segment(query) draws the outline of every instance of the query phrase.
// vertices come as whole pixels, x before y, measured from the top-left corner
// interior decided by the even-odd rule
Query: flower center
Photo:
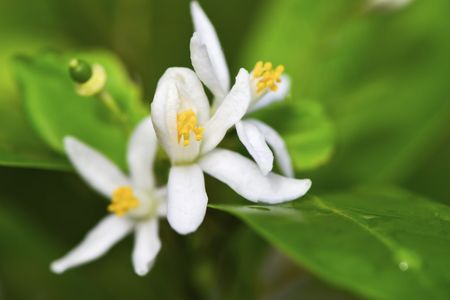
[[[259,93],[263,92],[266,89],[270,89],[271,91],[275,91],[278,89],[278,85],[281,81],[281,76],[284,71],[284,65],[278,65],[274,70],[272,64],[273,63],[268,62],[258,61],[255,66],[252,73],[253,74],[253,78],[257,80],[256,85],[256,92]]]
[[[133,194],[132,188],[127,186],[123,186],[118,188],[113,192],[111,204],[108,207],[108,211],[115,214],[119,217],[123,216],[126,213],[131,209],[138,207],[140,203],[139,199]]]
[[[195,139],[200,142],[204,129],[203,127],[198,127],[197,124],[198,121],[195,113],[190,109],[183,112],[177,114],[177,121],[178,141],[179,144],[183,136],[183,144],[186,148],[190,143],[190,135],[192,131],[195,135]]]

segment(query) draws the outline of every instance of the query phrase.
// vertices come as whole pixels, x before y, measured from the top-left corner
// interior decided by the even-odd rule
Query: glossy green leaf
[[[324,111],[323,107],[319,102],[307,100],[296,101],[298,99],[288,98],[287,100],[267,107],[255,113],[256,117],[262,120],[271,126],[283,137],[291,156],[295,169],[301,171],[314,169],[326,163],[330,158],[333,152],[334,144],[334,126]]]
[[[62,153],[64,136],[71,135],[80,139],[104,153],[118,163],[124,166],[126,144],[129,134],[138,121],[144,116],[146,111],[141,102],[139,89],[129,78],[124,68],[116,57],[106,52],[99,51],[88,53],[74,53],[63,55],[49,52],[43,53],[33,58],[25,57],[18,58],[16,62],[16,72],[21,92],[23,96],[25,108],[35,128],[43,139],[55,150]],[[74,57],[81,58],[91,63],[98,63],[104,66],[108,75],[106,89],[115,99],[118,105],[127,118],[125,123],[119,122],[103,104],[96,97],[82,97],[77,94],[68,74],[67,67],[69,60]]]
[[[337,143],[337,156],[321,175],[321,184],[336,187],[363,182],[373,182],[398,181],[414,174],[415,168],[426,160],[431,148],[448,134],[450,111],[449,93],[450,61],[447,56],[450,51],[449,18],[450,2],[435,0],[425,1],[412,1],[405,9],[377,11],[368,9],[367,1],[336,0],[332,2],[324,0],[286,0],[269,2],[261,11],[245,49],[242,61],[243,65],[250,66],[256,61],[262,59],[285,64],[287,73],[293,78],[292,92],[296,99],[314,99],[324,103],[336,125],[339,135]]]
[[[241,219],[270,242],[281,249],[298,263],[331,283],[344,287],[364,296],[379,299],[445,299],[450,296],[448,250],[450,246],[450,209],[446,206],[422,198],[401,190],[390,188],[364,189],[319,197],[310,196],[300,200],[280,206],[249,205],[245,206],[215,204],[210,206],[230,213]]]

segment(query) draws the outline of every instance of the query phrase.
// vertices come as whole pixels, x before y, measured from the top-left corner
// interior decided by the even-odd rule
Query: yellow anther
[[[197,141],[201,141],[204,129],[203,127],[197,127],[197,117],[194,111],[193,112],[191,109],[177,114],[177,121],[178,141],[179,144],[183,136],[183,145],[187,147],[190,143],[190,136],[191,132],[193,132]]]
[[[138,207],[140,203],[139,199],[133,194],[132,188],[127,186],[123,186],[118,188],[113,192],[112,201],[108,207],[108,211],[115,214],[120,217],[127,213],[131,209]]]
[[[278,89],[278,85],[281,81],[281,76],[284,71],[284,66],[280,65],[273,69],[272,63],[266,62],[258,61],[255,66],[252,73],[255,80],[257,80],[256,87],[256,92],[259,93],[263,92],[266,88],[272,91],[276,91]]]

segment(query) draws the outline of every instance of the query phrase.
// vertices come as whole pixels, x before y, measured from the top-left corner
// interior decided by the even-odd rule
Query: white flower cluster
[[[275,204],[296,199],[302,196],[309,190],[312,182],[308,179],[295,179],[292,164],[283,140],[275,130],[260,121],[245,118],[247,113],[265,107],[273,102],[284,99],[289,91],[289,78],[283,74],[284,66],[273,67],[271,63],[258,62],[250,73],[241,68],[231,89],[228,68],[215,29],[197,2],[191,2],[191,9],[195,30],[190,43],[191,58],[194,71],[187,68],[168,68],[159,81],[151,107],[151,115],[139,124],[130,138],[127,156],[130,176],[124,175],[119,168],[104,156],[75,138],[67,136],[64,141],[66,153],[76,169],[89,185],[111,201],[108,210],[111,214],[103,219],[85,238],[78,246],[62,258],[52,263],[51,268],[55,273],[61,273],[70,268],[93,260],[99,257],[130,232],[134,230],[135,242],[132,257],[135,272],[139,275],[146,275],[153,264],[161,245],[158,235],[158,217],[167,217],[170,226],[181,235],[195,232],[205,217],[208,200],[204,182],[204,172],[227,185],[237,193],[249,201]],[[170,158],[171,165],[167,187],[156,188],[152,169],[159,143]],[[239,138],[255,162],[235,152],[217,147],[227,132],[235,126]],[[272,172],[274,155],[284,176]],[[202,85],[209,89],[214,97],[211,107]]]

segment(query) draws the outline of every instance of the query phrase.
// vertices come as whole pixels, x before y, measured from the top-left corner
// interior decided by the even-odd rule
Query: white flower
[[[234,126],[247,111],[250,99],[249,73],[243,69],[240,70],[235,83],[230,92],[226,94],[211,117],[209,103],[201,83],[196,75],[192,70],[185,68],[170,68],[164,74],[159,81],[152,105],[152,119],[159,142],[168,154],[171,160],[172,166],[170,170],[167,191],[168,202],[167,217],[169,222],[173,229],[182,234],[186,234],[195,231],[203,221],[206,211],[208,198],[205,189],[203,171],[227,184],[240,195],[253,202],[278,203],[295,199],[305,194],[311,184],[310,180],[298,180],[284,177],[270,173],[266,176],[261,173],[257,165],[250,160],[236,153],[221,149],[215,149],[225,135],[228,129]]]
[[[52,272],[61,273],[70,268],[89,262],[102,256],[115,244],[134,230],[135,238],[132,260],[135,272],[143,277],[150,270],[160,249],[161,245],[158,235],[158,217],[166,216],[166,188],[155,188],[155,179],[151,171],[157,148],[157,139],[149,116],[139,124],[130,138],[127,157],[130,173],[129,178],[125,175],[108,159],[100,153],[73,137],[66,137],[64,141],[65,149],[73,165],[79,173],[91,187],[112,201],[108,208],[112,214],[101,220],[86,236],[82,242],[65,256],[51,264]]]
[[[191,12],[195,29],[190,45],[191,59],[194,69],[201,81],[210,89],[214,96],[213,108],[218,107],[223,100],[229,89],[229,73],[226,61],[214,27],[198,3],[194,0],[191,4]],[[286,176],[293,177],[294,173],[292,163],[284,141],[276,131],[267,125],[259,121],[248,119],[237,122],[236,127],[239,138],[250,154],[255,160],[264,174],[268,174],[273,168],[274,154],[282,173]],[[284,100],[290,89],[290,81],[288,77],[282,74],[284,70],[283,65],[273,68],[271,63],[258,62],[250,75],[251,101],[247,112],[252,112],[276,101]],[[273,148],[273,154],[269,147]]]

